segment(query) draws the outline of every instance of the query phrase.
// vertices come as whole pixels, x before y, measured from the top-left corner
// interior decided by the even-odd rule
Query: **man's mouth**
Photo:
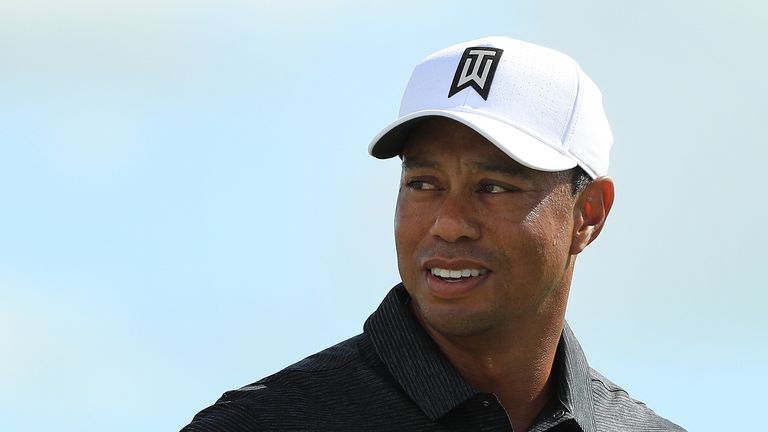
[[[458,280],[463,278],[467,278],[480,276],[484,275],[488,273],[488,269],[479,269],[469,268],[465,269],[453,270],[442,268],[434,267],[429,270],[433,276],[438,277],[442,279],[451,279]]]

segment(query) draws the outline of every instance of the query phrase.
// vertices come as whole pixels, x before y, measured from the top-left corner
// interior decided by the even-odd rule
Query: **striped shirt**
[[[182,432],[314,431],[511,431],[512,427],[505,411],[494,395],[478,391],[466,383],[417,321],[410,308],[408,295],[401,283],[390,291],[380,306],[365,323],[363,333],[309,357],[251,385],[225,393],[215,404],[198,413]],[[678,426],[658,416],[642,403],[633,399],[622,389],[589,367],[582,350],[567,324],[559,341],[554,368],[556,393],[528,431],[580,431],[584,432],[635,431],[685,431]]]

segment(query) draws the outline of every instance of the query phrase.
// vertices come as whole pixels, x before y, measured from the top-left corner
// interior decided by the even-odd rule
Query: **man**
[[[614,200],[614,183],[606,176],[612,137],[598,89],[572,58],[553,50],[508,38],[492,37],[453,46],[431,55],[415,68],[403,98],[399,118],[375,137],[368,151],[377,158],[402,157],[402,176],[394,223],[401,284],[392,289],[376,312],[365,323],[363,333],[244,388],[226,393],[217,403],[199,413],[183,431],[323,430],[388,431],[680,431],[679,427],[662,418],[590,368],[564,317],[576,258],[601,232]]]

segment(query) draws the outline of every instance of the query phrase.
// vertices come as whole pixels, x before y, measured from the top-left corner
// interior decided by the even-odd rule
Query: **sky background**
[[[768,236],[765,186],[768,8],[765,1],[520,1],[316,1],[0,0],[0,431],[176,431],[227,390],[245,385],[361,331],[363,322],[397,280],[392,224],[399,169],[397,161],[377,161],[365,153],[369,140],[394,117],[412,67],[432,51],[485,35],[508,35],[570,53],[600,86],[616,140],[610,171],[617,184],[617,200],[603,235],[579,258],[567,317],[593,366],[659,413],[693,431],[749,429],[764,410],[767,288],[765,265]]]

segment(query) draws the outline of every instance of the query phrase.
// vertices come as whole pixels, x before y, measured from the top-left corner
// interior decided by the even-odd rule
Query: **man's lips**
[[[426,278],[427,286],[432,294],[436,297],[446,299],[453,299],[463,297],[469,293],[488,277],[491,272],[485,265],[475,260],[459,259],[451,259],[433,258],[425,261],[423,265]]]
[[[433,276],[439,277],[445,279],[458,279],[470,277],[474,277],[486,274],[488,270],[484,268],[467,268],[463,269],[455,270],[444,268],[433,267],[429,270]]]
[[[422,268],[427,271],[431,272],[434,276],[448,278],[471,277],[486,274],[490,269],[482,262],[478,260],[462,258],[461,259],[453,258],[449,259],[447,258],[433,257],[422,261]]]

